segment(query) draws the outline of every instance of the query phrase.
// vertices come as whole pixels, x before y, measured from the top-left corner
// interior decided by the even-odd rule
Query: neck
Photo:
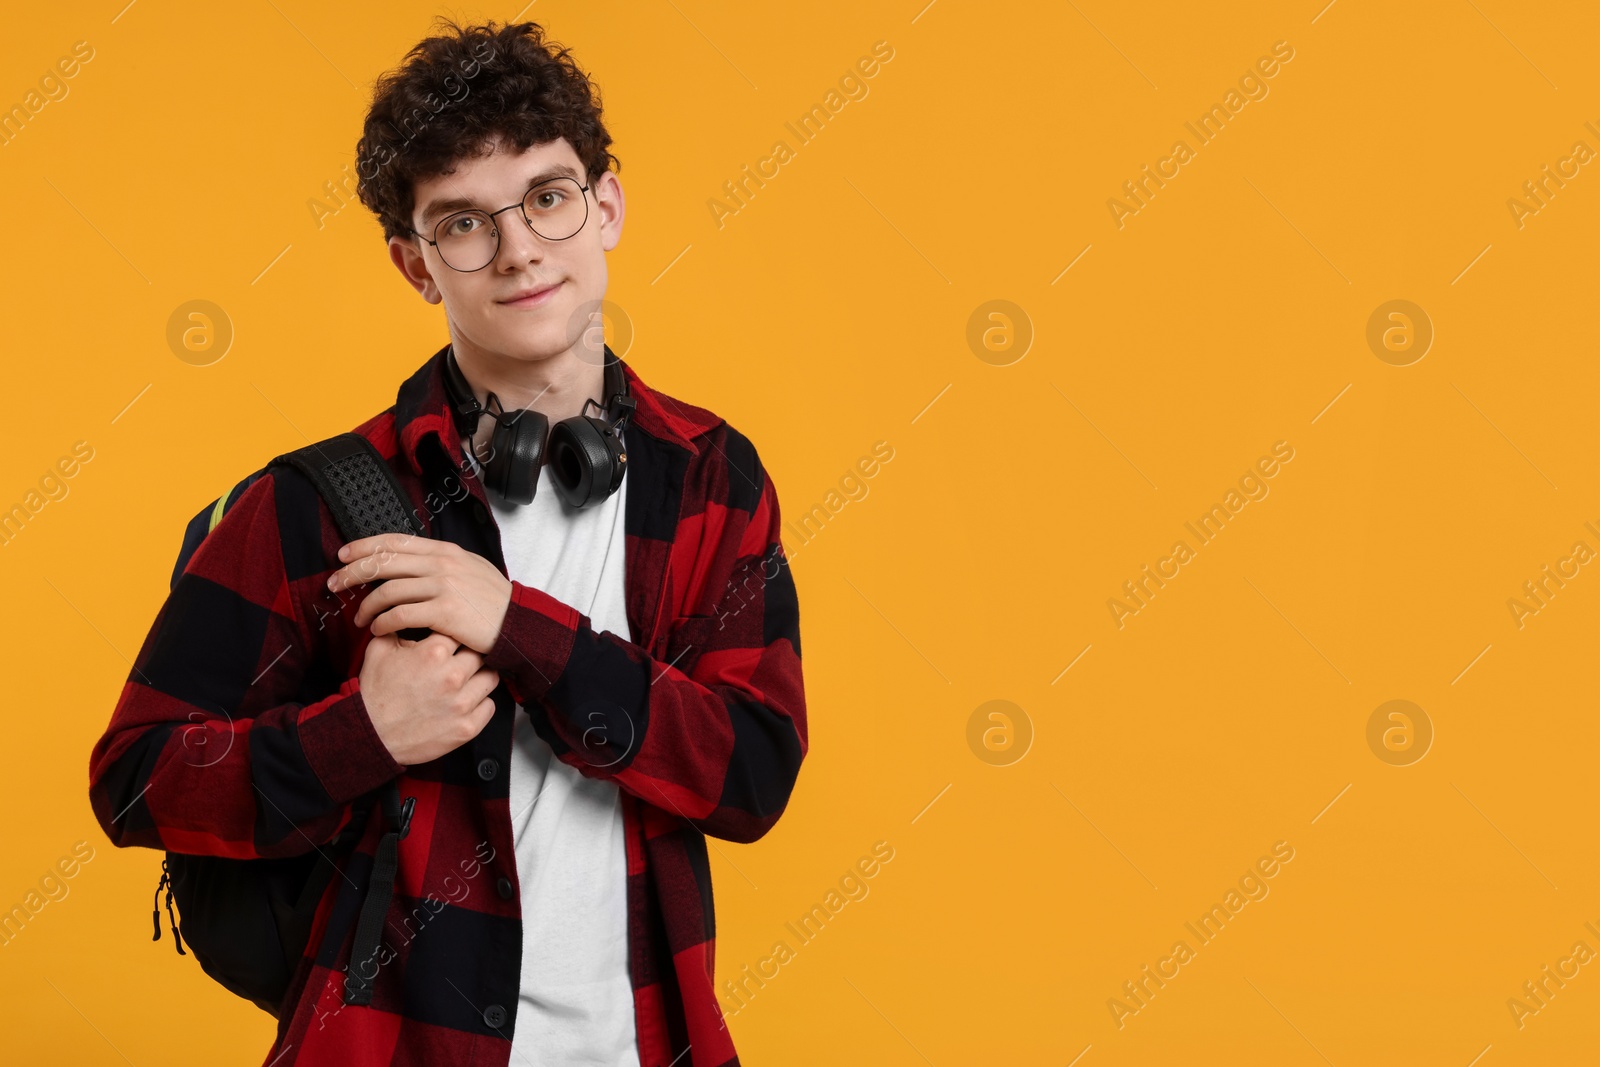
[[[493,392],[504,410],[512,412],[522,408],[544,413],[551,425],[579,414],[600,415],[588,400],[604,405],[604,347],[588,347],[581,338],[578,344],[557,354],[536,359],[523,359],[486,351],[452,337],[452,345],[458,366],[480,404],[486,406],[488,393]],[[486,417],[480,421],[471,443],[480,456],[487,452],[494,422]]]

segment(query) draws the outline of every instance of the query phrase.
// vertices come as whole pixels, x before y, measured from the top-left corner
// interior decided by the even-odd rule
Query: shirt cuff
[[[484,658],[483,665],[500,673],[520,703],[525,704],[543,697],[566,669],[583,616],[574,608],[538,589],[513,580],[511,598],[496,642]]]
[[[328,795],[337,804],[343,804],[376,788],[405,771],[405,767],[394,760],[376,732],[360,691],[358,678],[351,678],[344,683],[338,692],[320,703],[303,709],[297,727],[299,742],[307,761]]]

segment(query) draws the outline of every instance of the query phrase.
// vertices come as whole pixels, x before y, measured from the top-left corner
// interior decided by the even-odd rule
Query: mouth
[[[545,286],[538,286],[523,290],[512,297],[498,302],[508,307],[523,308],[540,306],[548,302],[551,298],[553,293],[564,283],[560,282]]]

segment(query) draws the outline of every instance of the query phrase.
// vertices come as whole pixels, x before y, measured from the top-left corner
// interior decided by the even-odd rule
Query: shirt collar
[[[423,441],[434,436],[458,468],[467,464],[459,439],[444,382],[444,371],[447,343],[401,384],[396,397],[394,431],[400,448],[413,472],[422,477],[424,470],[418,452]],[[707,410],[680,402],[645,385],[633,368],[605,345],[605,358],[620,363],[636,408],[629,425],[649,435],[684,448],[693,456],[701,450],[693,440],[723,421]]]

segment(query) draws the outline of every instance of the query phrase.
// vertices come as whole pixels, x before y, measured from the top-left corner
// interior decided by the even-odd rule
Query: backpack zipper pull
[[[166,907],[177,953],[181,955],[188,955],[184,949],[176,918],[173,913],[172,896],[172,883],[167,860],[163,859],[161,880],[157,884],[152,914],[154,929],[153,940],[160,940],[161,930],[159,919],[160,911],[160,899],[162,887],[166,886]]]
[[[160,909],[160,896],[162,888],[167,884],[168,878],[166,871],[166,861],[163,859],[162,873],[158,882],[153,900],[152,916],[154,931],[152,941],[159,941],[161,937],[161,929],[159,921]]]
[[[177,922],[173,913],[171,881],[169,877],[166,899],[166,906],[177,951],[179,955],[187,955],[184,949]]]

